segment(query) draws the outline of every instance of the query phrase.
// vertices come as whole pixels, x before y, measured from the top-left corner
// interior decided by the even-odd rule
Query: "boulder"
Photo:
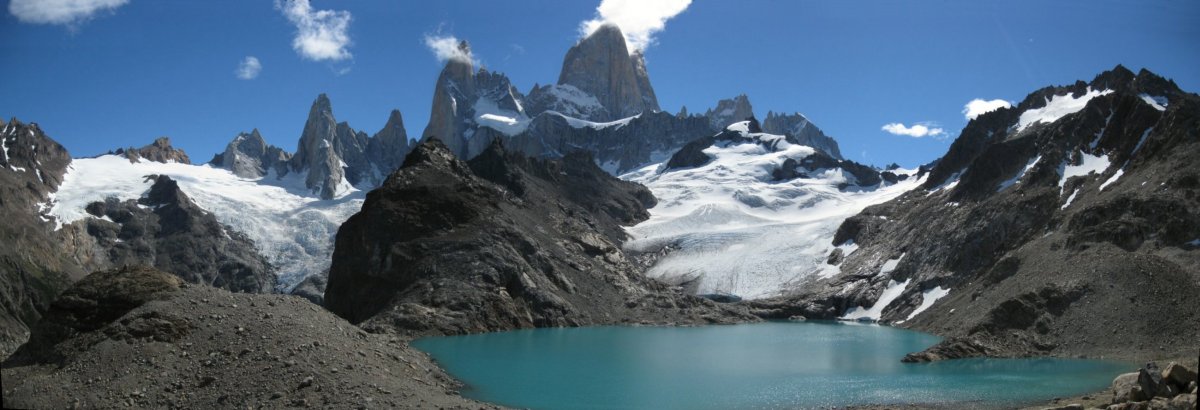
[[[1169,392],[1167,386],[1162,376],[1162,372],[1155,362],[1148,362],[1138,373],[1138,384],[1147,397],[1168,397]]]
[[[1174,384],[1178,387],[1193,387],[1197,377],[1197,373],[1176,362],[1170,362],[1163,370],[1161,374],[1162,378],[1166,381]],[[1185,391],[1192,392],[1190,388]]]
[[[842,248],[835,248],[830,254],[827,259],[826,263],[830,265],[840,265],[844,258],[844,252]]]
[[[1117,404],[1129,402],[1136,402],[1144,400],[1147,398],[1142,389],[1139,383],[1139,378],[1140,372],[1124,373],[1116,377],[1112,384],[1113,396],[1112,403]]]
[[[1173,398],[1170,403],[1173,409],[1197,409],[1197,395],[1194,391],[1190,394],[1182,394]]]

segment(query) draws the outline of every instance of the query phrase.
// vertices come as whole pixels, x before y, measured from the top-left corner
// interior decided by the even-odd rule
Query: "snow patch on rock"
[[[1027,110],[1020,115],[1017,126],[1017,131],[1019,132],[1034,124],[1041,123],[1052,123],[1065,116],[1082,110],[1091,99],[1112,93],[1112,90],[1093,90],[1089,87],[1083,95],[1076,97],[1070,94],[1053,96],[1047,99],[1044,107]]]

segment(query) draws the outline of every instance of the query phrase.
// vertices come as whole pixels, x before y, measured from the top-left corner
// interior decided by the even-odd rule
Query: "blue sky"
[[[271,0],[160,1],[142,0],[87,0],[109,5],[84,18],[67,21],[21,9],[31,0],[10,0],[0,16],[0,82],[0,116],[36,122],[78,157],[126,146],[141,146],[164,134],[199,162],[207,160],[239,132],[258,127],[269,142],[293,151],[311,102],[319,92],[329,93],[337,118],[371,134],[382,127],[391,108],[401,109],[411,138],[419,136],[428,118],[434,83],[442,64],[424,44],[425,35],[452,35],[470,41],[476,56],[489,69],[506,73],[521,91],[556,80],[565,51],[578,39],[580,23],[596,17],[597,1],[357,1],[313,0],[312,9],[342,11],[350,15],[343,60],[313,60],[292,47],[297,28]],[[1030,1],[966,2],[698,0],[669,21],[646,50],[651,78],[663,109],[674,112],[685,104],[691,112],[702,112],[720,99],[746,93],[760,118],[769,110],[801,112],[838,141],[847,158],[878,165],[896,162],[910,167],[941,156],[966,122],[962,106],[974,98],[1017,101],[1039,87],[1087,80],[1119,63],[1135,70],[1145,67],[1175,81],[1188,92],[1200,89],[1200,1]],[[944,129],[945,135],[916,138],[882,131],[890,122]],[[239,79],[235,72],[246,56],[257,57],[262,70],[251,80]]]

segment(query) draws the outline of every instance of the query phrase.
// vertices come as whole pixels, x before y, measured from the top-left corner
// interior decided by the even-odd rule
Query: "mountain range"
[[[421,398],[449,405],[478,405],[444,392],[454,383],[406,344],[414,337],[532,328],[617,324],[687,325],[749,322],[767,319],[824,319],[882,323],[943,335],[942,343],[904,358],[907,362],[969,357],[1186,357],[1200,338],[1200,309],[1190,302],[1200,289],[1200,97],[1146,70],[1135,73],[1119,65],[1087,82],[1038,89],[1017,104],[972,118],[942,157],[917,169],[877,168],[844,159],[836,142],[802,114],[769,112],[760,123],[746,95],[720,101],[701,115],[661,112],[642,53],[628,49],[619,28],[606,24],[568,49],[558,81],[520,93],[503,74],[475,67],[466,41],[437,77],[428,124],[419,139],[410,140],[397,110],[373,136],[336,120],[330,98],[319,94],[311,106],[294,153],[268,143],[257,129],[239,134],[209,162],[197,166],[165,138],[91,158],[73,158],[35,123],[0,122],[0,210],[6,215],[0,252],[0,356],[10,356],[4,365],[4,406],[59,407],[77,379],[99,387],[78,406],[220,406],[258,401],[286,389],[297,406],[318,401],[334,406],[361,404],[336,393],[369,394],[335,379],[371,381],[383,373],[402,376],[393,388],[413,390],[410,380],[442,388]],[[162,363],[208,375],[197,381],[153,380],[137,394],[120,394],[155,373]],[[268,376],[239,359],[279,363],[290,381],[251,382]],[[307,350],[321,350],[345,371],[289,358]],[[172,395],[193,383],[227,386],[228,394]],[[132,361],[127,376],[100,380],[97,368]],[[388,367],[353,365],[354,354],[396,364]],[[260,341],[304,339],[284,353]],[[295,323],[320,323],[309,333]],[[228,337],[239,351],[219,346]]]

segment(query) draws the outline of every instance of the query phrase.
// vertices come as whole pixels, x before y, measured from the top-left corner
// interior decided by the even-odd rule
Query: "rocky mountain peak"
[[[778,135],[785,135],[790,142],[815,148],[836,159],[843,159],[838,144],[833,138],[826,135],[802,114],[797,112],[790,114],[769,112],[762,125],[765,132]]]
[[[625,43],[624,36],[616,25],[606,24],[575,44],[566,54],[558,82],[561,85],[571,85],[593,96],[607,109],[609,117],[591,119],[595,121],[608,121],[628,117],[646,111],[658,111],[659,107],[648,77],[644,60],[640,52],[631,55]]]
[[[383,174],[389,174],[400,166],[403,162],[404,158],[412,148],[412,146],[405,129],[402,116],[399,110],[392,110],[384,127],[372,137],[368,145],[367,153],[370,161],[376,164]]]
[[[343,160],[333,145],[339,132],[339,126],[333,114],[331,102],[323,92],[313,102],[301,136],[296,154],[290,160],[291,171],[302,172],[307,171],[306,186],[323,199],[332,199],[346,189],[342,183],[345,179],[345,171],[342,166]],[[344,134],[348,127],[343,124],[340,131]]]
[[[169,137],[164,136],[155,139],[152,143],[140,148],[128,147],[130,148],[120,148],[114,151],[110,151],[111,154],[123,156],[133,163],[139,162],[143,159],[156,162],[167,163],[173,162],[187,164],[191,164],[190,159],[185,152],[181,149],[174,148],[171,144]]]
[[[741,94],[731,99],[723,99],[719,101],[716,107],[706,111],[704,115],[708,118],[714,129],[722,130],[729,125],[738,122],[744,121],[749,117],[754,115],[752,106],[748,98],[745,94]]]
[[[273,170],[276,176],[281,176],[289,173],[288,162],[291,158],[291,154],[276,146],[268,145],[256,127],[249,133],[241,132],[228,144],[223,152],[214,156],[210,164],[229,170],[236,175],[246,178],[258,178],[263,177]]]
[[[405,159],[400,169],[418,168],[419,167],[447,170],[457,173],[469,172],[465,164],[449,149],[444,142],[437,138],[428,138],[419,143]]]

